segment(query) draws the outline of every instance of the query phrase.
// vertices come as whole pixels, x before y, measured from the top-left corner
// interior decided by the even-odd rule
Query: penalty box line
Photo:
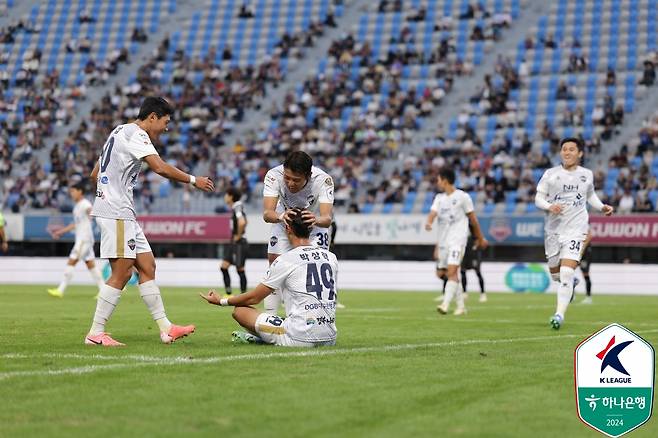
[[[134,362],[99,365],[89,365],[51,370],[11,371],[0,373],[0,381],[13,378],[45,376],[72,375],[82,375],[101,371],[150,366],[162,366],[203,364],[214,364],[223,362],[308,357],[320,357],[344,354],[355,354],[379,352],[390,352],[431,348],[453,347],[486,344],[490,345],[523,342],[528,342],[575,338],[584,339],[592,333],[583,334],[575,334],[499,339],[479,339],[418,344],[403,344],[382,346],[309,350],[301,351],[275,352],[260,354],[247,354],[211,357],[205,358],[174,357],[168,358],[162,357],[131,355],[133,356],[69,355],[65,354],[48,356],[62,358],[109,358],[123,361],[127,359]],[[637,331],[637,334],[658,333],[658,329]],[[41,355],[23,355],[27,358],[45,357]],[[11,353],[2,357],[12,358]],[[13,358],[20,358],[17,354]]]

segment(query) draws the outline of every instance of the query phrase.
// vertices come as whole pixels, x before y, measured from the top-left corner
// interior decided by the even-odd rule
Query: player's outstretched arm
[[[75,223],[73,222],[68,225],[64,227],[58,229],[51,233],[52,237],[56,240],[58,239],[65,234],[75,229]]]
[[[254,289],[246,293],[226,298],[223,298],[213,290],[211,290],[206,294],[200,293],[200,296],[210,304],[213,304],[221,306],[231,306],[240,307],[256,305],[260,303],[267,296],[275,289],[273,289],[261,283]]]
[[[474,212],[471,212],[467,214],[474,234],[477,241],[477,246],[482,249],[486,249],[488,245],[488,241],[485,239],[480,227],[479,222]]]
[[[144,157],[144,159],[152,170],[158,174],[166,178],[183,183],[189,183],[201,190],[208,192],[214,191],[214,184],[211,179],[202,176],[197,177],[190,175],[163,161],[159,155],[153,154]]]

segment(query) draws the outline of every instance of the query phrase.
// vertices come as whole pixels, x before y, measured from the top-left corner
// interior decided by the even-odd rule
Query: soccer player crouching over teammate
[[[160,330],[160,337],[163,343],[170,343],[195,331],[194,325],[180,326],[172,324],[167,318],[159,289],[155,282],[155,260],[149,244],[137,220],[133,199],[133,191],[144,160],[155,173],[172,180],[189,184],[206,191],[214,191],[213,182],[208,178],[189,175],[163,161],[152,143],[166,130],[173,110],[167,101],[160,97],[148,97],[142,102],[137,121],[118,126],[112,131],[90,176],[97,180],[96,197],[92,211],[101,230],[100,257],[109,259],[112,274],[100,291],[91,329],[85,338],[85,344],[92,345],[115,346],[124,345],[110,337],[105,331],[105,327],[119,301],[121,291],[131,277],[133,266],[138,270],[140,295],[151,313]]]
[[[304,211],[298,208],[294,208],[286,213],[285,231],[292,248],[272,262],[262,282],[250,292],[236,296],[222,297],[213,291],[201,295],[208,303],[223,306],[234,306],[233,318],[250,333],[233,331],[233,341],[241,343],[262,343],[294,347],[310,347],[334,345],[337,337],[337,330],[335,325],[337,260],[334,254],[325,249],[311,244],[310,235],[311,231],[306,222]],[[282,293],[287,317],[283,319],[274,314],[259,311],[254,306],[262,301],[275,290]]]
[[[454,188],[455,174],[453,170],[448,168],[442,168],[437,179],[437,186],[441,192],[435,196],[425,227],[427,231],[431,231],[434,220],[438,217],[438,242],[437,275],[442,279],[447,274],[448,281],[446,285],[442,303],[437,308],[439,313],[446,314],[453,297],[458,304],[454,314],[459,315],[466,313],[463,293],[459,279],[460,266],[464,255],[469,233],[469,223],[471,224],[477,246],[484,249],[489,245],[481,231],[470,196],[461,190]]]
[[[75,230],[75,243],[70,253],[68,261],[64,271],[64,277],[57,288],[48,289],[47,291],[51,296],[62,298],[69,283],[73,275],[75,265],[82,259],[85,263],[94,281],[98,286],[99,292],[104,285],[100,271],[98,267],[95,263],[94,244],[94,238],[92,228],[92,220],[90,216],[92,205],[84,196],[84,185],[81,181],[69,187],[69,194],[71,198],[75,203],[73,211],[74,221],[70,224],[57,230],[52,233],[53,238],[57,240],[62,236],[70,231]]]
[[[579,166],[583,153],[584,145],[579,138],[565,138],[560,142],[562,164],[547,170],[538,183],[535,204],[546,212],[545,225],[545,251],[552,279],[558,283],[556,313],[549,319],[551,327],[558,330],[563,323],[567,308],[573,297],[575,269],[580,261],[582,248],[588,232],[588,222],[589,218],[586,203],[608,216],[613,213],[613,207],[603,204],[596,194],[593,183],[593,175],[591,170]]]
[[[303,151],[294,151],[288,154],[283,164],[269,170],[264,178],[263,201],[263,218],[265,222],[272,224],[270,241],[268,247],[268,260],[270,264],[278,257],[291,249],[291,245],[287,238],[283,223],[286,221],[288,213],[292,208],[299,208],[303,210],[306,223],[312,227],[310,238],[312,243],[321,248],[328,249],[330,244],[329,239],[333,214],[334,192],[334,184],[332,178],[325,172],[314,165],[311,157]],[[281,295],[275,291],[264,300],[265,310],[272,314],[276,314],[281,303]],[[337,303],[338,308],[343,307]]]

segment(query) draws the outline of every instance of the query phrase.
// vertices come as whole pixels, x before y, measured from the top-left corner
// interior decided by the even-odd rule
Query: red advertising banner
[[[149,241],[158,242],[225,242],[230,241],[231,235],[230,215],[206,216],[150,216],[142,216],[137,219],[143,231]]]
[[[591,230],[593,237],[592,242],[599,244],[626,245],[658,246],[658,215],[642,215],[614,216],[607,217],[591,215],[590,218]]]

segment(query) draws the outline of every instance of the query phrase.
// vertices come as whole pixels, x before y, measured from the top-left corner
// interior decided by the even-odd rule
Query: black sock
[[[244,270],[238,270],[238,273],[240,277],[240,285],[241,293],[245,293],[247,289],[247,281],[246,274]]]
[[[231,288],[231,282],[229,273],[228,269],[221,268],[221,269],[223,276],[226,294],[230,294],[232,293]]]
[[[482,275],[481,271],[477,270],[476,271],[478,278],[481,291],[481,295],[485,293],[484,283],[484,279]]]
[[[589,275],[584,277],[586,285],[586,294],[589,298],[591,295],[591,281]]]
[[[461,281],[464,294],[467,290],[467,284],[466,271],[460,271],[461,275]]]
[[[446,285],[448,280],[447,276],[443,276],[445,277],[442,277],[443,281],[442,293],[444,294],[445,292]]]

